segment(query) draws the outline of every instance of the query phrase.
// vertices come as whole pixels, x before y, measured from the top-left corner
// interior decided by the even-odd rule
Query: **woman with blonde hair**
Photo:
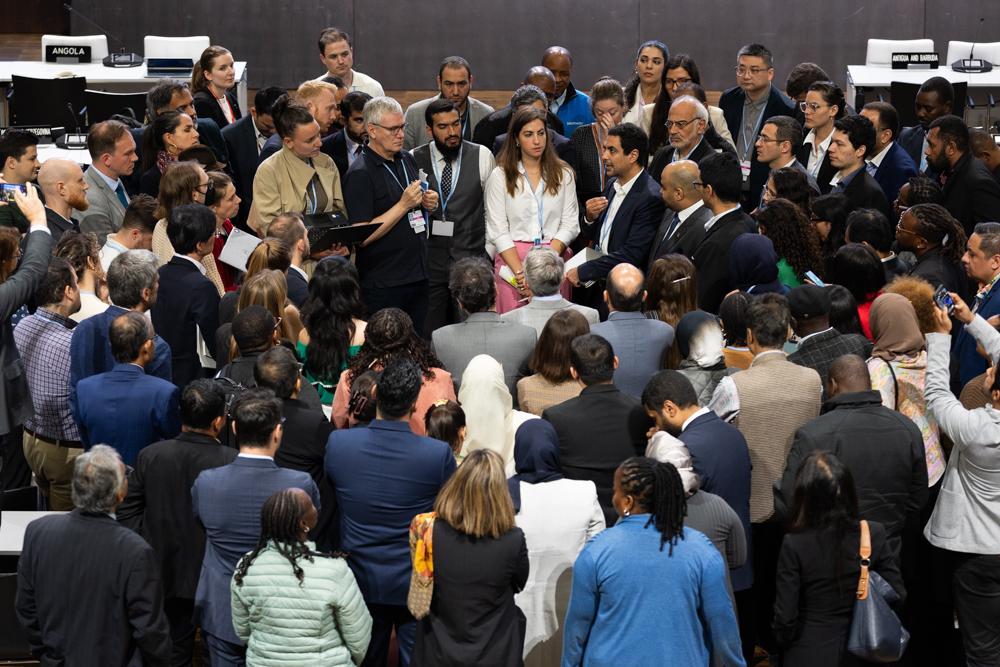
[[[417,624],[413,664],[428,665],[466,665],[521,666],[526,618],[515,604],[514,594],[522,590],[528,578],[529,562],[524,534],[515,524],[515,515],[502,460],[495,452],[478,449],[470,453],[438,494],[434,509],[436,515],[432,529],[434,590],[429,613]]]
[[[291,264],[291,255],[289,247],[281,240],[271,237],[261,241],[247,258],[246,269],[241,281],[244,286],[255,274],[265,270],[276,270],[286,277],[286,292],[287,290],[287,273]],[[242,289],[242,285],[233,292],[227,292],[220,301],[219,314],[220,325],[231,322],[237,311],[235,307]]]
[[[302,325],[298,310],[287,298],[287,287],[283,273],[276,270],[265,269],[252,276],[240,290],[235,310],[236,314],[252,305],[264,306],[275,319],[280,338],[293,344],[298,338]],[[221,354],[228,350],[229,359],[235,359],[239,354],[231,335],[232,322],[219,326],[216,336],[216,348]],[[219,367],[229,360],[218,360]]]

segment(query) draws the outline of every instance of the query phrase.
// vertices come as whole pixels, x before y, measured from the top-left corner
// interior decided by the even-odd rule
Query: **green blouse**
[[[785,258],[781,258],[777,263],[779,281],[790,289],[802,285],[803,283],[796,274],[795,270]]]
[[[303,374],[307,381],[316,388],[323,405],[332,405],[334,395],[339,378],[333,378],[331,382],[327,382],[314,377],[314,376],[303,368]],[[307,346],[300,341],[296,342],[296,351],[299,358],[304,364],[306,360]],[[353,345],[348,347],[348,359],[352,358],[358,354],[362,345]],[[341,372],[347,368],[347,361],[342,365]]]

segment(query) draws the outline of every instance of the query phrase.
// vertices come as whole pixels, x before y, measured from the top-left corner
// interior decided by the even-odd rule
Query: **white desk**
[[[6,105],[6,88],[10,86],[13,74],[24,76],[45,79],[67,74],[86,77],[88,87],[92,88],[99,87],[111,92],[145,92],[164,77],[147,77],[146,64],[132,68],[120,68],[106,67],[100,63],[79,64],[51,63],[36,61],[0,61],[0,102],[3,106],[3,116],[1,120],[5,123],[8,117]],[[247,86],[247,63],[239,60],[234,66],[237,85],[237,97],[243,115],[248,114]]]
[[[856,104],[858,90],[888,89],[893,82],[920,84],[932,77],[938,76],[943,77],[952,83],[966,82],[969,89],[978,88],[993,88],[1000,87],[1000,68],[995,68],[992,72],[975,74],[957,72],[946,66],[935,69],[916,69],[908,70],[877,66],[853,65],[847,67],[847,85],[846,94],[848,102]]]
[[[87,149],[73,150],[60,148],[52,144],[45,144],[37,147],[39,161],[43,163],[49,159],[55,158],[64,159],[76,162],[82,166],[92,164],[92,159]]]
[[[65,512],[27,511],[3,511],[0,517],[0,556],[19,556],[22,550],[26,526],[38,518],[56,514],[65,514]]]

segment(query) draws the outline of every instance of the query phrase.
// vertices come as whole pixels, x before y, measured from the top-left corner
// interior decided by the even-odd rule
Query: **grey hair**
[[[363,110],[363,119],[366,126],[371,125],[380,125],[384,115],[394,113],[403,114],[402,106],[395,99],[385,96],[379,96],[371,99],[365,103]]]
[[[71,493],[74,506],[82,511],[98,513],[110,513],[115,510],[117,495],[125,483],[125,477],[120,454],[112,447],[98,444],[75,459]]]
[[[975,226],[972,232],[980,237],[980,247],[987,257],[1000,254],[1000,223],[994,222],[979,222]]]
[[[532,250],[526,255],[523,266],[525,274],[525,280],[533,295],[538,296],[548,296],[556,294],[563,279],[564,262],[554,251],[548,248],[538,248]]]
[[[109,294],[112,303],[118,306],[131,309],[142,302],[142,294],[144,289],[152,289],[158,279],[158,262],[155,254],[150,251],[137,249],[127,251],[116,257],[110,264],[107,275]]]
[[[544,92],[536,86],[531,84],[524,84],[515,90],[511,98],[510,107],[515,110],[520,107],[530,105],[537,101],[541,101],[548,109],[548,100]]]
[[[687,95],[676,98],[671,103],[671,107],[681,103],[685,103],[693,105],[695,109],[695,117],[702,120],[707,123],[710,122],[709,114],[705,106],[697,98]]]

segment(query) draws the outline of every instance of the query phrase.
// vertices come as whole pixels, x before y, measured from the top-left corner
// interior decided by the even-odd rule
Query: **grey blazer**
[[[125,208],[121,203],[115,193],[100,176],[95,168],[91,167],[84,172],[84,179],[88,186],[86,196],[89,203],[88,210],[81,212],[74,212],[81,231],[96,233],[100,246],[104,245],[108,235],[117,231],[121,228],[125,212]]]
[[[408,107],[405,114],[406,126],[403,149],[407,151],[430,142],[427,133],[427,126],[424,116],[427,106],[433,101],[440,98],[440,94],[436,96],[415,102]],[[492,107],[470,96],[467,102],[469,110],[469,125],[467,139],[471,141],[472,133],[479,121],[495,111]]]
[[[591,327],[591,333],[602,336],[611,343],[614,354],[618,357],[619,365],[614,374],[614,384],[620,391],[637,399],[641,398],[642,392],[652,375],[660,370],[664,351],[672,344],[674,337],[673,327],[666,323],[656,320],[648,319],[640,312],[616,312],[609,313],[608,320]]]
[[[472,358],[480,354],[487,354],[499,362],[503,368],[505,382],[516,404],[516,384],[519,374],[519,370],[533,352],[536,341],[535,329],[513,322],[503,321],[497,312],[471,313],[465,322],[439,328],[432,333],[432,345],[435,353],[452,376],[457,394],[461,385],[462,374]]]
[[[524,306],[508,312],[501,315],[501,319],[506,322],[511,322],[531,327],[536,331],[536,334],[539,338],[547,321],[555,312],[569,308],[580,312],[592,326],[600,321],[598,311],[592,308],[572,303],[564,298],[557,300],[540,300],[534,299]]]
[[[937,421],[942,432],[948,435],[955,445],[948,461],[939,496],[924,533],[930,544],[950,551],[975,554],[997,554],[1000,550],[1000,504],[996,491],[1000,486],[1000,411],[990,406],[967,411],[949,390],[949,362],[951,336],[932,332],[926,336],[928,354],[925,384],[925,396],[928,409]],[[983,346],[995,365],[1000,359],[1000,334],[979,315],[965,328]]]

